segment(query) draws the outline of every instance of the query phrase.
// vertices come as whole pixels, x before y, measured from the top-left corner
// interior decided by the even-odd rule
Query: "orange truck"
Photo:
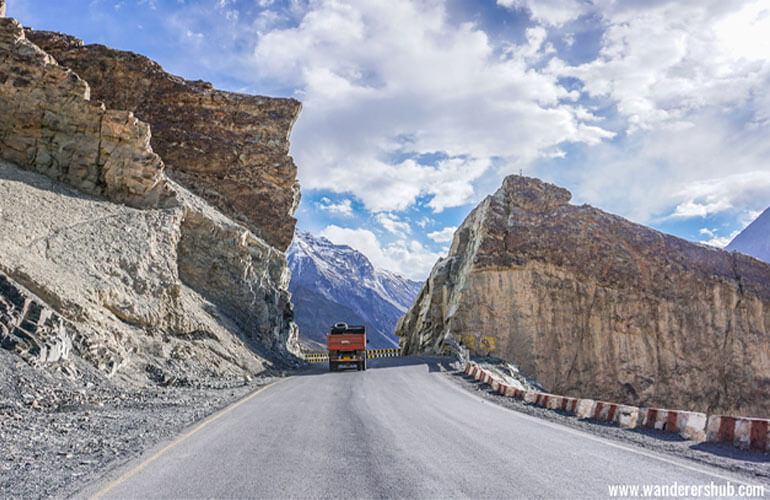
[[[356,365],[358,370],[366,370],[367,360],[366,347],[367,343],[365,326],[350,326],[345,323],[337,323],[331,327],[330,333],[327,337],[327,345],[330,371],[337,371],[341,365]]]

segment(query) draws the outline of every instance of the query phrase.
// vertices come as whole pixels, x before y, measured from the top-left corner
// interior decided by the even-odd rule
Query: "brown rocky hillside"
[[[0,199],[0,345],[35,366],[54,368],[77,378],[75,359],[87,361],[107,376],[145,383],[219,386],[227,379],[238,381],[271,367],[291,365],[298,359],[297,331],[288,292],[289,275],[284,254],[294,230],[293,214],[299,194],[294,163],[288,155],[288,136],[301,107],[296,100],[248,96],[215,90],[203,82],[189,82],[169,74],[144,57],[99,46],[90,47],[64,34],[26,32],[15,19],[0,19]]]
[[[456,232],[448,257],[438,262],[412,308],[400,321],[396,332],[408,353],[440,351],[445,339],[485,335],[497,337],[497,355],[519,364],[522,370],[553,393],[645,405],[770,417],[770,265],[753,258],[685,241],[585,205],[571,206],[569,191],[531,178],[512,176],[505,179],[501,188],[475,208]]]

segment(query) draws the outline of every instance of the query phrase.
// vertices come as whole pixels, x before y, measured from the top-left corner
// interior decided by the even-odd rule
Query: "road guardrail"
[[[385,349],[375,349],[366,351],[367,359],[372,359],[392,357],[401,357],[401,350],[398,348],[387,348]],[[302,353],[305,360],[311,363],[328,362],[328,352],[324,351],[307,351]]]

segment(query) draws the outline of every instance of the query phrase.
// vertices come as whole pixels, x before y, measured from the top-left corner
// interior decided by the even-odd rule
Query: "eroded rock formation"
[[[31,297],[5,303],[6,314],[0,318],[3,347],[21,354],[28,362],[51,366],[66,362],[70,354],[84,359],[104,373],[133,380],[149,379],[162,384],[229,385],[276,364],[295,363],[298,337],[288,292],[289,276],[283,251],[164,175],[164,163],[150,145],[150,127],[128,111],[113,111],[94,99],[88,83],[26,38],[22,28],[14,19],[0,19],[0,272],[4,280]],[[262,178],[277,194],[279,183],[273,182],[272,161],[290,163],[286,139],[294,118],[281,121],[275,117],[270,126],[281,124],[283,145],[274,147],[269,163],[249,174],[252,179]],[[34,329],[16,327],[29,320],[29,307],[51,312]],[[258,127],[258,98],[250,102],[250,111],[241,117],[244,128]],[[185,145],[202,156],[211,153],[213,164],[217,155],[198,145],[206,138],[193,134]],[[295,179],[281,185],[280,199],[295,199]],[[280,112],[296,114],[299,105],[289,101]],[[261,111],[267,117],[278,104],[265,103]],[[220,205],[228,203],[227,195],[236,193],[219,192]],[[145,74],[123,74],[126,79],[142,80]],[[292,217],[285,214],[276,221],[276,228]],[[206,98],[199,96],[198,105],[207,109]],[[220,94],[209,89],[208,96],[216,100]]]
[[[98,45],[87,45],[73,37],[57,33],[27,30],[28,38],[89,83],[93,100],[103,101],[108,108],[132,111],[152,128],[151,146],[163,159],[171,177],[236,221],[245,224],[258,236],[282,252],[287,250],[292,238],[296,221],[292,216],[299,202],[300,191],[296,179],[296,168],[289,154],[288,134],[301,109],[301,104],[295,100],[246,95],[216,90],[207,82],[186,80],[166,73],[158,64],[143,56]]]
[[[0,18],[0,117],[0,158],[74,186],[84,192],[140,207],[158,207],[173,204],[160,158],[150,149],[150,128],[128,111],[107,110],[102,103],[90,101],[88,84],[71,71],[57,64],[53,58],[25,38],[22,26],[13,18]]]
[[[535,179],[511,175],[494,195],[488,197],[470,214],[456,232],[448,257],[437,262],[414,305],[400,321],[396,330],[407,353],[441,350],[443,339],[483,334],[497,337],[497,355],[519,364],[523,371],[554,393],[646,405],[770,417],[770,266],[750,257],[688,242],[590,207],[569,205],[570,192]]]

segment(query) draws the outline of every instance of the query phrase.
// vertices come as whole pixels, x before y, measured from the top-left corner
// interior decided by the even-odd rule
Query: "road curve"
[[[395,358],[370,361],[370,369],[364,372],[353,371],[329,373],[322,366],[269,387],[235,407],[226,410],[185,438],[152,450],[111,477],[89,487],[77,496],[98,494],[108,498],[233,497],[285,498],[292,497],[435,498],[608,497],[608,485],[680,484],[741,483],[723,471],[629,447],[570,428],[540,420],[488,403],[458,387],[441,374],[438,358]]]

